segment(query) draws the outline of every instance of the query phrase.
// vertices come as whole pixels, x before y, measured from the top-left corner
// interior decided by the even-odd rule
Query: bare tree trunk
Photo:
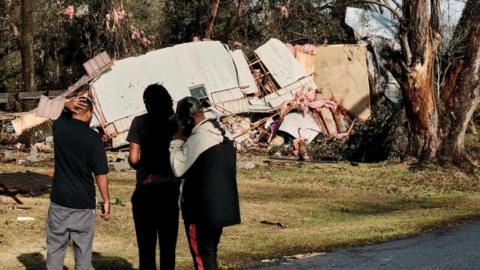
[[[21,37],[21,59],[22,67],[23,89],[25,91],[35,91],[36,88],[35,83],[34,60],[33,45],[33,33],[34,29],[33,6],[33,0],[22,0],[21,3],[22,28]],[[26,108],[24,108],[28,110],[34,108],[34,102],[26,102]]]
[[[211,4],[211,8],[209,14],[205,30],[205,34],[204,38],[206,39],[210,39],[213,32],[213,27],[215,19],[217,15],[219,4],[219,0],[212,0]]]
[[[245,9],[244,4],[244,0],[239,0],[238,3],[236,11],[236,15],[235,20],[223,33],[218,36],[218,39],[221,39],[228,36],[229,35],[239,26],[240,22],[244,15],[244,11]]]
[[[441,41],[441,37],[439,33],[439,21],[440,7],[437,0],[431,0],[431,3],[425,0],[404,0],[403,5],[403,17],[401,29],[401,35],[402,47],[405,59],[406,76],[404,90],[407,116],[410,130],[410,140],[414,155],[418,158],[420,162],[428,161],[435,157],[438,146],[437,130],[438,128],[438,117],[437,108],[434,96],[433,73],[433,68],[436,51]]]
[[[439,159],[453,161],[454,163],[464,161],[465,154],[464,143],[465,133],[474,112],[480,102],[480,16],[477,15],[480,8],[480,1],[476,0],[469,0],[466,4],[464,11],[455,31],[453,39],[460,39],[461,41],[457,46],[455,58],[453,66],[448,72],[445,81],[442,85],[441,94],[441,100],[444,106],[440,115],[440,127],[439,136],[441,140],[439,153],[437,155]]]

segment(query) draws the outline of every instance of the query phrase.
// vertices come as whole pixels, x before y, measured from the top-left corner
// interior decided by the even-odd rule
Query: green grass
[[[278,162],[268,165],[258,158],[244,156],[239,162],[253,161],[257,166],[254,170],[239,170],[238,178],[243,224],[226,229],[221,241],[219,258],[222,269],[242,268],[261,264],[261,260],[276,258],[302,253],[328,251],[340,248],[380,242],[414,235],[438,228],[474,219],[480,216],[480,188],[476,179],[455,170],[431,166],[415,171],[404,164],[386,163],[364,164],[353,166],[347,163],[331,164],[308,164],[298,165],[294,163]],[[0,264],[2,269],[39,269],[45,257],[45,244],[44,221],[48,205],[48,195],[23,200],[33,209],[25,211],[12,209],[12,200],[2,197],[0,208]],[[130,197],[134,187],[134,173],[112,173],[110,177],[111,185],[111,196],[121,203],[113,206],[112,220],[106,223],[98,219],[94,247],[95,252],[94,264],[96,269],[129,269],[137,267],[137,252],[131,211]],[[177,253],[178,269],[193,269],[182,229],[179,234]],[[39,172],[52,171],[50,167],[20,167],[0,165],[0,171],[8,172],[29,170]],[[16,221],[16,216],[31,216],[37,218],[33,223],[21,223]],[[287,228],[261,224],[262,220],[284,223]],[[68,268],[73,270],[73,259],[70,251],[66,260]]]

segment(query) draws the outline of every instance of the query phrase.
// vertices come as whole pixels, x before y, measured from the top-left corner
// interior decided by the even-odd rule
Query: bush
[[[372,115],[366,122],[362,123],[356,122],[350,138],[345,142],[341,142],[337,140],[318,137],[309,147],[309,153],[314,160],[347,160],[365,162],[374,162],[386,160],[398,159],[402,160],[407,156],[409,149],[409,145],[406,127],[406,121],[405,112],[399,104],[394,104],[382,96],[372,101]]]

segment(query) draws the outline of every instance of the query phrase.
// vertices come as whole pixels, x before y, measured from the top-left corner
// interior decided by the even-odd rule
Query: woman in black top
[[[157,239],[160,247],[160,270],[166,270],[175,269],[175,253],[178,230],[179,207],[178,209],[179,183],[172,171],[169,159],[169,144],[177,128],[177,123],[168,119],[174,114],[172,99],[167,90],[161,85],[156,84],[146,87],[143,98],[148,113],[137,117],[133,120],[127,138],[130,148],[129,163],[137,172],[137,185],[132,197],[132,207],[138,246],[140,270],[147,270],[156,269],[156,262],[155,258]]]

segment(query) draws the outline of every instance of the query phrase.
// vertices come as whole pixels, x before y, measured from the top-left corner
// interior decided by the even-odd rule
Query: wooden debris
[[[259,223],[267,225],[277,226],[283,229],[287,228],[288,227],[284,224],[280,222],[274,222],[266,220],[263,220]]]

